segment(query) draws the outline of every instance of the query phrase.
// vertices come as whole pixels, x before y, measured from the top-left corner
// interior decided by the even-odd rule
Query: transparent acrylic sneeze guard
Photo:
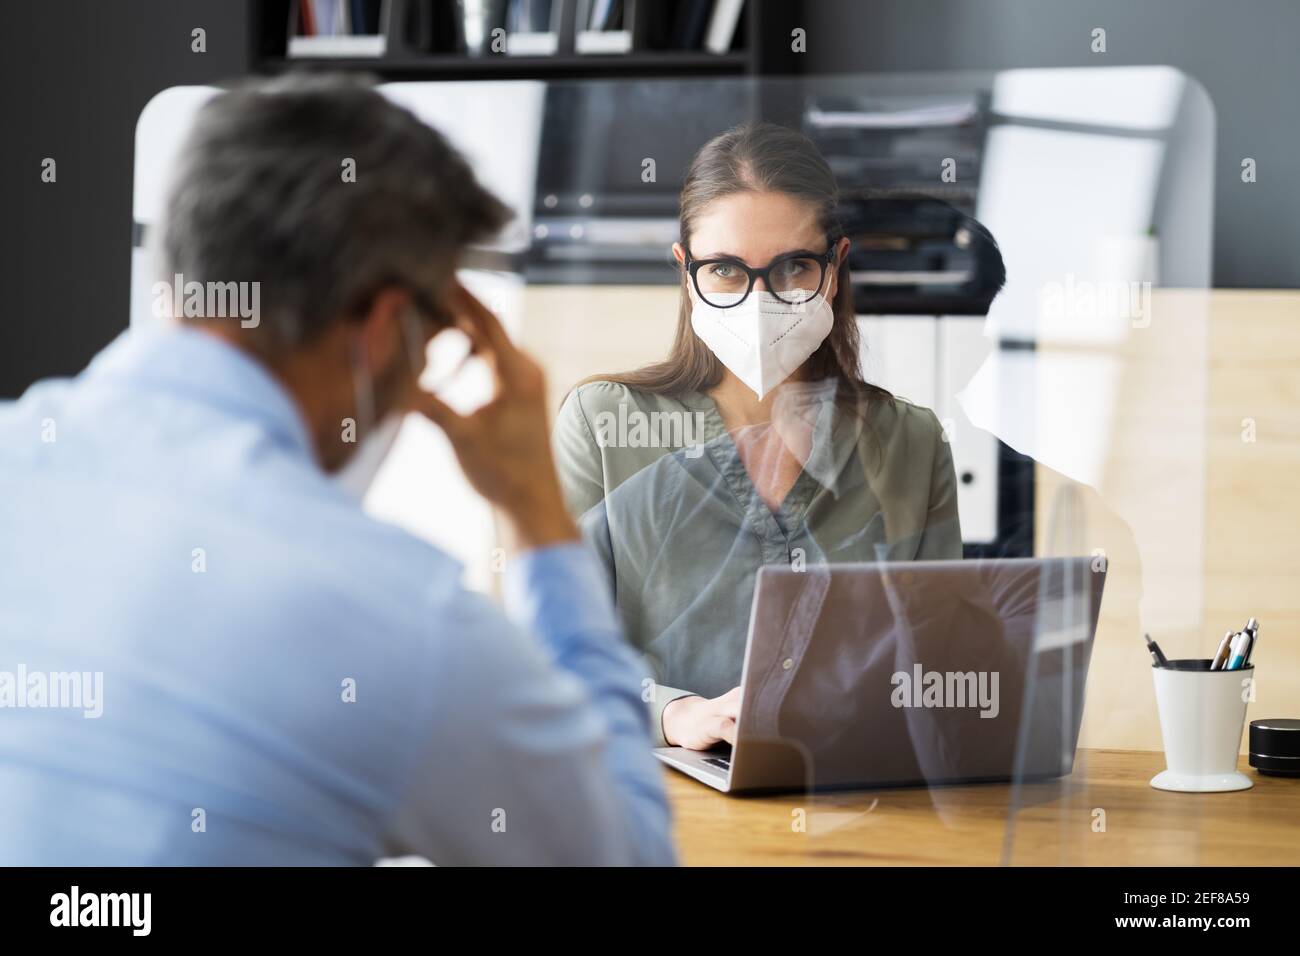
[[[807,793],[751,798],[782,833],[782,860],[996,864],[1148,863],[1147,847],[1159,846],[1161,863],[1196,862],[1200,827],[1164,824],[1148,784],[1161,743],[1144,630],[1156,637],[1172,658],[1203,655],[1207,297],[1214,116],[1202,89],[1175,69],[1147,68],[720,80],[552,85],[547,93],[568,109],[546,119],[583,133],[540,137],[563,151],[548,158],[563,188],[555,201],[587,197],[597,211],[612,195],[630,207],[676,189],[693,150],[737,121],[764,118],[801,128],[822,145],[845,193],[871,189],[883,156],[852,145],[860,129],[897,122],[918,124],[916,164],[939,179],[948,147],[941,138],[969,93],[986,111],[960,128],[980,145],[977,161],[960,154],[948,195],[959,204],[964,192],[1000,246],[1008,279],[986,317],[961,317],[982,334],[926,340],[926,316],[862,316],[868,377],[937,412],[960,455],[979,435],[994,436],[1034,461],[1035,500],[999,522],[1033,525],[1032,564],[1006,567],[977,561],[964,577],[918,577],[901,568],[854,576],[833,565],[773,579],[773,611],[803,608],[803,624],[777,632],[757,628],[750,651],[776,667],[753,676],[756,697],[741,715],[742,731],[762,743],[762,760],[802,775]],[[672,224],[646,262],[668,280],[531,282],[524,291],[521,337],[547,364],[555,407],[582,377],[638,367],[663,357],[672,338],[679,298],[666,245],[677,235]],[[968,698],[987,700],[996,672],[998,706],[928,706],[920,686],[935,669],[964,680]],[[577,275],[610,251],[569,247],[564,261]],[[830,713],[845,730],[828,736],[809,729]],[[854,648],[850,659],[819,651],[827,638]],[[871,763],[874,786],[852,788],[865,756]],[[1104,756],[1102,777],[1094,750],[1148,752],[1146,757]],[[977,511],[962,504],[962,529],[978,524]],[[873,337],[882,318],[890,335]]]
[[[1001,515],[1002,523],[1033,517],[1033,556],[1050,560],[1027,571],[982,565],[948,585],[899,570],[853,578],[813,563],[795,585],[815,603],[810,634],[848,635],[857,657],[848,672],[810,646],[808,666],[741,717],[801,760],[808,788],[847,780],[855,751],[873,754],[876,780],[900,786],[755,798],[781,836],[781,858],[791,861],[977,863],[1196,863],[1202,833],[1188,824],[1186,796],[1176,828],[1159,811],[1146,780],[1161,766],[1122,757],[1104,777],[1093,774],[1100,750],[1161,751],[1145,630],[1173,657],[1207,657],[1216,638],[1203,625],[1206,434],[1206,346],[1214,121],[1204,92],[1177,70],[1153,67],[744,79],[385,84],[380,90],[446,134],[517,217],[492,250],[497,265],[467,267],[461,276],[544,366],[555,410],[579,379],[642,366],[665,356],[676,324],[679,292],[669,246],[676,237],[676,194],[689,159],[704,142],[738,122],[764,118],[802,129],[822,147],[845,195],[890,195],[881,171],[914,160],[916,181],[970,209],[999,243],[1008,281],[985,316],[964,316],[963,334],[945,339],[946,316],[861,314],[867,377],[935,412],[949,433],[958,467],[983,435],[995,437],[1037,463],[1032,515]],[[492,516],[463,481],[441,434],[412,418],[367,499],[367,507],[458,556],[471,585],[494,591]],[[156,220],[170,157],[207,88],[175,88],[152,102],[137,126],[136,218],[146,234]],[[940,668],[974,675],[976,701],[999,673],[997,718],[979,708],[894,706],[897,673],[919,683]],[[811,703],[841,714],[843,735],[799,738]],[[149,274],[141,247],[135,258],[133,322],[148,320]],[[912,127],[902,152],[855,146],[857,135]],[[942,647],[954,620],[971,622],[959,647]],[[967,498],[960,506],[963,532],[981,520]],[[1093,567],[1108,571],[1099,608]],[[473,382],[448,400],[473,403]],[[736,611],[741,652],[748,607]],[[907,851],[880,849],[903,833]],[[1001,783],[966,783],[983,774]]]
[[[1160,752],[1161,740],[1143,631],[1150,631],[1174,658],[1205,654],[1202,622],[1207,298],[1214,116],[1202,89],[1175,69],[1143,68],[712,80],[665,80],[547,85],[539,193],[533,206],[532,253],[550,243],[544,267],[570,276],[526,282],[515,329],[547,368],[555,408],[580,378],[642,366],[663,357],[673,336],[679,295],[669,251],[676,224],[640,223],[667,212],[692,153],[710,137],[743,120],[764,118],[799,127],[823,147],[846,195],[890,195],[877,145],[853,151],[860,131],[914,123],[918,182],[956,152],[956,179],[934,191],[970,208],[998,241],[1009,279],[986,316],[962,317],[978,334],[943,339],[944,316],[862,316],[868,377],[936,412],[952,436],[955,457],[990,434],[1034,461],[1035,499],[999,522],[1033,526],[1032,561],[1010,566],[971,560],[965,574],[934,577],[892,565],[857,574],[811,561],[805,574],[773,576],[771,611],[801,610],[798,626],[755,629],[750,653],[775,667],[752,676],[755,694],[740,719],[761,760],[803,777],[806,792],[750,798],[782,834],[782,860],[996,864],[1146,863],[1146,846],[1159,845],[1162,863],[1196,862],[1200,827],[1165,831],[1146,781],[1161,766],[1120,754],[1099,778],[1095,750]],[[660,238],[620,279],[608,279],[611,248],[643,230]],[[621,210],[610,244],[579,241],[613,205]],[[938,706],[930,706],[922,686],[935,669],[944,683]],[[810,729],[830,714],[844,731],[827,735]],[[872,787],[853,786],[865,758],[871,762]],[[978,524],[977,511],[962,504],[963,530]]]

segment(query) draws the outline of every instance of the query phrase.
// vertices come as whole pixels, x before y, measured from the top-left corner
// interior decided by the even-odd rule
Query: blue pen
[[[1231,670],[1239,669],[1244,665],[1246,658],[1246,652],[1249,645],[1249,635],[1244,631],[1237,634],[1232,643],[1230,658],[1227,667],[1224,669]]]

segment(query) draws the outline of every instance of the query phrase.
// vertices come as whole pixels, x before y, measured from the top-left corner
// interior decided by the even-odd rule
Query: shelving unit
[[[765,17],[773,14],[787,20],[796,4],[786,2],[778,13],[769,0],[745,0],[730,51],[717,54],[700,49],[672,49],[661,46],[677,9],[673,0],[625,0],[632,14],[632,48],[626,53],[576,53],[577,16],[582,0],[557,0],[558,49],[551,55],[515,55],[487,50],[476,56],[462,52],[421,50],[412,34],[413,3],[445,3],[444,16],[452,16],[456,0],[386,0],[382,19],[386,50],[379,56],[288,56],[289,28],[297,0],[253,0],[251,51],[254,72],[275,73],[290,70],[363,70],[384,79],[518,79],[611,78],[673,76],[743,76],[767,73],[771,58],[762,41]],[[776,72],[791,72],[790,63],[776,65]]]

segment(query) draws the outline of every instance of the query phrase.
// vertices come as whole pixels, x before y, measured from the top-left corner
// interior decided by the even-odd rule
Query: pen
[[[1248,620],[1246,627],[1246,631],[1248,635],[1248,643],[1245,651],[1244,660],[1242,666],[1249,666],[1251,656],[1258,639],[1259,626],[1257,620],[1253,617]]]
[[[1219,645],[1213,658],[1210,669],[1213,670],[1221,670],[1225,668],[1230,656],[1231,646],[1232,641],[1235,636],[1235,632],[1229,629]]]
[[[1159,667],[1167,667],[1168,661],[1156,642],[1152,640],[1149,634],[1144,634],[1147,645],[1153,661],[1153,665]]]
[[[1241,668],[1244,664],[1247,647],[1249,643],[1249,636],[1247,632],[1243,630],[1236,635],[1232,642],[1230,659],[1225,669],[1228,670],[1233,670]]]

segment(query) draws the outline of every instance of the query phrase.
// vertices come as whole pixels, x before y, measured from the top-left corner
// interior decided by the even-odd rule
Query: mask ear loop
[[[357,419],[357,430],[361,436],[367,435],[374,422],[374,395],[373,382],[363,357],[358,354],[361,350],[359,335],[349,339],[348,348],[349,363],[351,368]],[[362,388],[362,379],[366,383]]]
[[[425,346],[421,335],[419,314],[412,308],[407,308],[401,315],[401,322],[412,373],[418,377],[421,371],[420,356]]]

